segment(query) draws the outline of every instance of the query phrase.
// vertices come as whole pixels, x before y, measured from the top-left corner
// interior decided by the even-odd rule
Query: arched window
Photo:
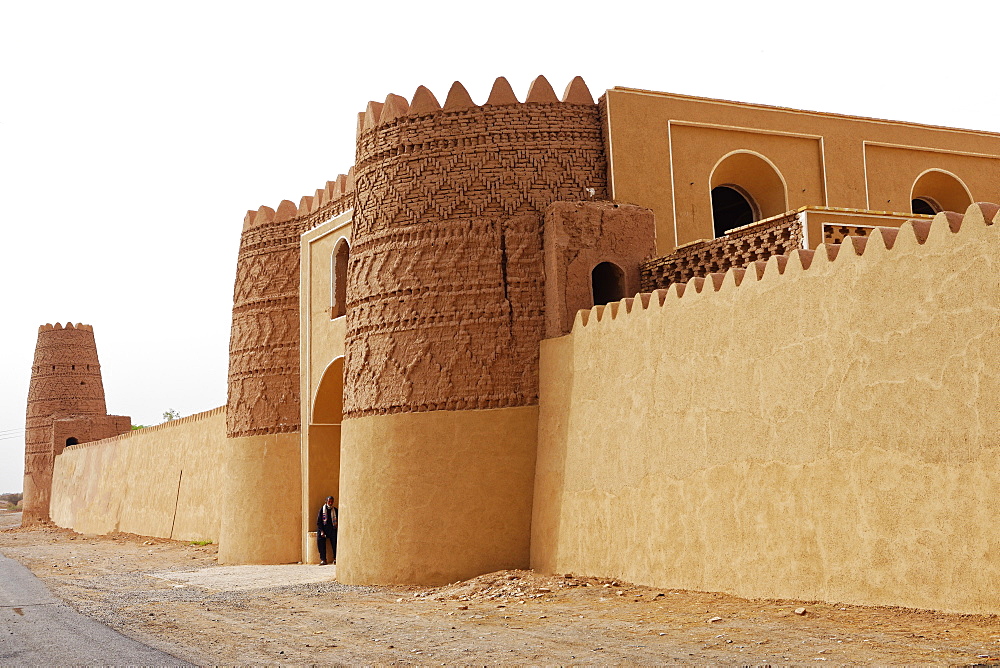
[[[934,215],[942,210],[940,205],[930,197],[918,197],[911,200],[911,212],[915,214],[928,215]]]
[[[750,224],[760,219],[760,210],[751,196],[738,186],[731,184],[717,186],[711,190],[714,237],[724,236],[728,230]]]
[[[350,246],[346,239],[341,239],[336,246],[331,262],[331,282],[332,286],[331,305],[331,319],[346,315],[346,293],[347,271],[350,250]]]
[[[917,178],[911,190],[911,212],[916,213],[926,213],[931,214],[944,211],[964,212],[972,203],[973,199],[970,192],[963,182],[955,175],[940,169],[932,169],[924,172]]]
[[[624,272],[619,266],[611,262],[601,262],[592,269],[592,291],[594,305],[603,305],[620,300],[625,297],[626,290]]]
[[[739,150],[726,155],[714,166],[710,179],[710,189],[712,205],[712,231],[716,237],[723,235],[729,230],[788,211],[787,189],[784,179],[773,164],[763,156],[747,150]]]
[[[66,444],[67,448],[69,446],[78,444],[78,439],[74,437],[71,437],[66,439]]]

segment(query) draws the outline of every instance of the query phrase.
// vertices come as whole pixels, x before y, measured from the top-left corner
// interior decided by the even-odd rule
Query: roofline
[[[986,136],[994,138],[1000,138],[1000,132],[943,126],[906,121],[901,121],[843,114],[805,110],[771,105],[735,101],[674,93],[653,91],[622,86],[616,86],[606,92],[624,92],[652,96],[712,103],[716,104],[790,113],[811,116],[842,119],[892,125],[899,125],[932,130],[967,133]]]

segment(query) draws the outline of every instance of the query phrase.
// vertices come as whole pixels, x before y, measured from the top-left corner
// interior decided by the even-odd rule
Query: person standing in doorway
[[[334,504],[335,498],[329,495],[320,510],[317,519],[317,537],[318,549],[322,566],[331,563],[336,563],[338,520],[338,509]],[[329,541],[331,553],[331,559],[327,562],[327,541]]]

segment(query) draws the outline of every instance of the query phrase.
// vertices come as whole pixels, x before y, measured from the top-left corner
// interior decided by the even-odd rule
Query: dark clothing
[[[321,558],[321,562],[328,563],[333,563],[336,561],[337,541],[337,537],[336,528],[334,531],[326,537],[319,535],[317,537],[318,550]],[[329,540],[332,557],[328,562],[327,558],[327,542]]]
[[[317,541],[319,554],[322,562],[334,562],[336,560],[337,544],[338,518],[338,510],[336,507],[328,508],[324,503],[317,516]],[[329,541],[331,552],[331,560],[327,561],[327,541]]]

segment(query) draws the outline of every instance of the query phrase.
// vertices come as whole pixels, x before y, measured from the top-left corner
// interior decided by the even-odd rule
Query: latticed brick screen
[[[725,236],[685,246],[671,254],[646,261],[640,265],[641,290],[646,292],[669,287],[672,283],[688,281],[696,277],[704,277],[712,273],[724,272],[733,267],[741,268],[759,260],[765,260],[773,255],[786,254],[803,246],[803,228],[795,211],[783,216],[735,231]]]
[[[848,225],[823,223],[823,242],[829,244],[840,244],[847,236],[858,237],[868,237],[876,227],[866,226]]]

